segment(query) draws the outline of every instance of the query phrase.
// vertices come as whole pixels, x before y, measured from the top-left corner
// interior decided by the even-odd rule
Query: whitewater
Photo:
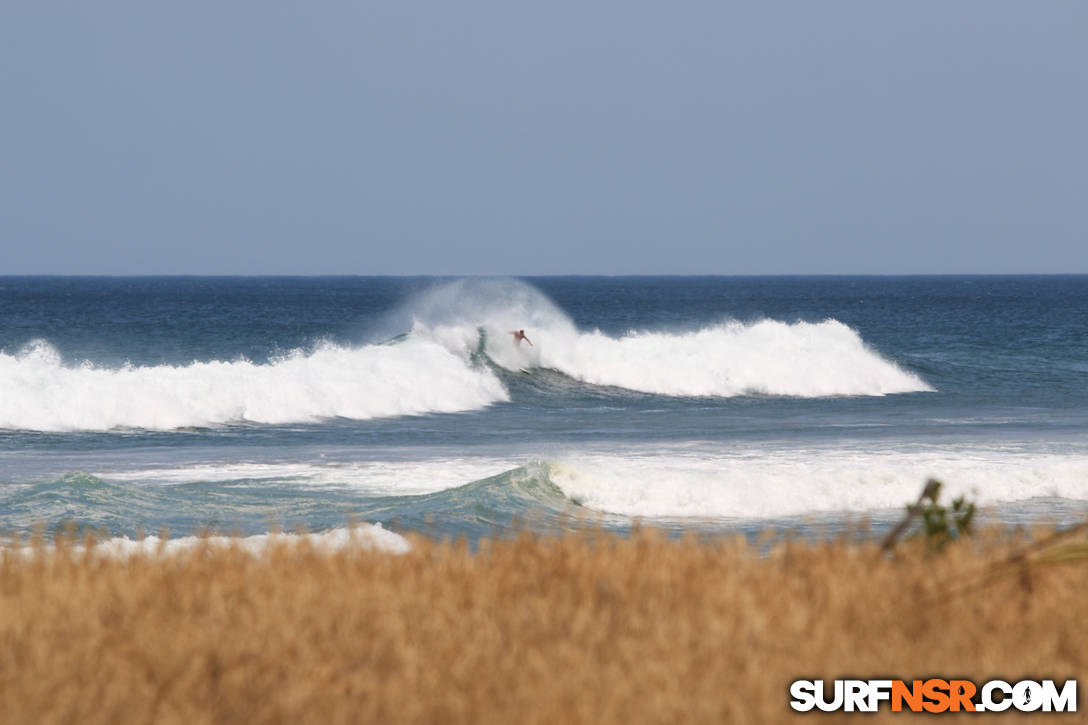
[[[338,417],[357,419],[469,410],[508,398],[502,384],[487,369],[474,369],[442,347],[424,340],[408,339],[396,345],[347,348],[329,344],[310,351],[296,350],[263,365],[246,360],[195,362],[184,365],[101,367],[83,360],[67,365],[53,345],[40,341],[13,355],[0,353],[0,427],[44,431],[93,431],[127,428],[165,430],[235,423],[291,423]]]
[[[48,340],[33,340],[14,353],[0,351],[0,428],[45,431],[101,431],[123,428],[166,430],[241,423],[280,424],[343,418],[356,420],[474,410],[511,399],[507,388],[494,372],[494,367],[531,374],[534,369],[552,370],[588,384],[666,396],[712,396],[769,395],[809,397],[881,395],[933,390],[927,383],[871,350],[856,331],[833,319],[816,323],[767,320],[744,323],[731,320],[689,331],[630,331],[614,337],[597,330],[581,331],[550,300],[532,288],[507,281],[456,281],[419,296],[379,325],[391,330],[391,320],[404,320],[405,328],[383,343],[347,346],[325,342],[309,350],[294,349],[260,365],[246,359],[194,361],[184,365],[124,365],[110,369],[86,360],[66,361]],[[536,343],[513,345],[510,330],[528,326]]]

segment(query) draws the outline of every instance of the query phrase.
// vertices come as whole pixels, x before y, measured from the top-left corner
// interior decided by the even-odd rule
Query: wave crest
[[[486,368],[466,366],[463,359],[430,340],[409,338],[397,344],[351,348],[325,344],[311,351],[297,350],[263,365],[246,360],[197,362],[186,365],[99,367],[87,362],[67,366],[53,346],[39,340],[14,355],[0,353],[0,428],[45,431],[101,431],[119,428],[162,430],[246,422],[274,424],[311,421],[333,417],[361,419],[477,409],[509,397],[500,380]]]
[[[933,390],[922,379],[887,360],[867,346],[856,331],[838,321],[784,323],[772,319],[752,323],[728,322],[689,333],[633,332],[617,339],[598,332],[579,335],[560,344],[541,349],[540,363],[588,383],[613,386],[662,395],[730,397],[751,394],[809,397],[860,395],[880,395]]]

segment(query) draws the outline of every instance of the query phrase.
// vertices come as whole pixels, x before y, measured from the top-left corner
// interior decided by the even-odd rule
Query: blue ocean
[[[677,532],[825,531],[865,520],[880,528],[897,519],[930,476],[943,480],[947,497],[968,495],[990,521],[1021,524],[1078,520],[1088,511],[1088,276],[912,277],[180,278],[0,278],[0,535],[92,530],[105,538],[132,539],[165,531],[175,538],[209,532],[254,536],[277,530],[335,533],[353,524],[380,524],[384,530],[473,540],[524,530],[550,532],[585,526],[619,530],[646,524]]]

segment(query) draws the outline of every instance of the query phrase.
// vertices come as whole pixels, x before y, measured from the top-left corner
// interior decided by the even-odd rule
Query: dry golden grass
[[[991,531],[933,558],[911,544],[890,559],[872,543],[778,543],[768,553],[743,541],[671,540],[646,531],[629,537],[593,535],[483,542],[478,552],[416,538],[411,552],[401,556],[357,550],[327,554],[301,546],[279,546],[256,558],[240,551],[205,549],[168,557],[138,556],[124,560],[62,550],[27,556],[6,553],[0,563],[0,719],[5,723],[355,723],[359,722],[492,723],[779,722],[796,718],[829,722],[829,716],[792,714],[787,685],[796,678],[955,676],[972,679],[1081,678],[1088,673],[1088,564],[1042,565],[980,585],[981,577],[1019,544]],[[884,711],[866,722],[913,717]]]

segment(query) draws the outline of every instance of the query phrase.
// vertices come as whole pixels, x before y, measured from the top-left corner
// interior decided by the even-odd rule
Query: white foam
[[[379,523],[335,529],[330,532],[307,534],[271,533],[243,537],[217,536],[203,537],[189,536],[165,540],[153,535],[140,539],[132,539],[126,536],[112,538],[94,545],[93,552],[99,555],[123,559],[135,556],[175,556],[203,546],[219,549],[235,548],[254,556],[261,556],[270,546],[307,544],[320,553],[332,553],[355,550],[380,551],[395,554],[407,553],[412,548],[405,538],[382,527]],[[86,551],[81,544],[72,548],[75,553],[80,554]],[[32,556],[34,549],[25,546],[21,551]]]
[[[0,352],[0,428],[51,431],[106,430],[125,427],[162,430],[242,422],[273,423],[307,422],[332,417],[359,419],[477,409],[508,398],[508,393],[491,371],[467,364],[464,358],[431,341],[412,337],[399,344],[351,348],[325,344],[310,352],[296,351],[264,365],[245,360],[197,362],[182,366],[130,366],[105,368],[86,363],[66,365],[57,351],[46,342],[36,342],[15,355]]]
[[[437,459],[340,461],[284,463],[228,462],[203,463],[124,470],[96,471],[95,475],[103,480],[139,482],[143,484],[186,484],[248,480],[257,486],[287,481],[292,485],[345,487],[368,495],[416,495],[437,492],[489,477],[511,468],[508,459],[451,456]]]
[[[633,332],[618,339],[599,333],[583,334],[560,345],[549,345],[541,353],[541,363],[593,384],[617,386],[639,391],[669,395],[728,397],[753,393],[802,397],[850,395],[877,395],[933,390],[925,382],[869,349],[855,330],[835,320],[813,323],[765,320],[748,324],[731,321],[689,333]]]
[[[945,502],[964,494],[983,506],[1046,497],[1088,501],[1088,453],[1040,454],[981,447],[963,449],[907,450],[783,449],[759,453],[731,452],[671,453],[654,455],[576,455],[550,464],[549,477],[567,495],[590,509],[629,516],[654,517],[713,517],[757,519],[825,512],[859,512],[899,508],[916,499],[929,476],[943,481]]]

